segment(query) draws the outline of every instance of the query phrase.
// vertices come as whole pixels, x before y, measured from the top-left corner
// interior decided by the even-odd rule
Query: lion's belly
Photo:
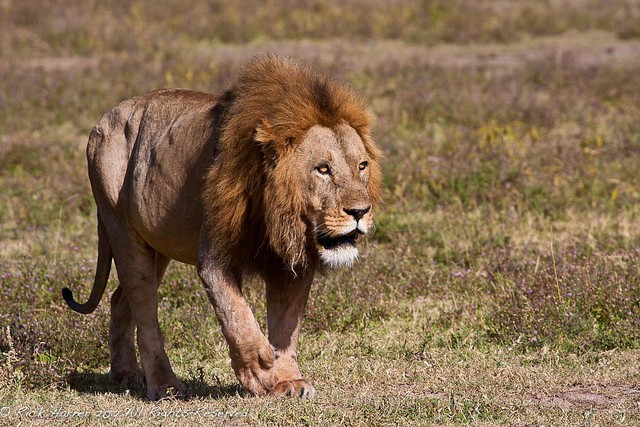
[[[162,254],[172,259],[189,264],[196,264],[199,230],[200,226],[198,221],[191,222],[182,226],[177,226],[165,225],[161,222],[156,224],[145,221],[136,225],[137,231],[148,244]],[[170,220],[172,215],[168,214],[164,218]]]

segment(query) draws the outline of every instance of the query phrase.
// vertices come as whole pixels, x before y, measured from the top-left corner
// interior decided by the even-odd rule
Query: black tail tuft
[[[62,295],[65,301],[70,308],[75,311],[82,314],[88,314],[94,311],[97,305],[98,304],[92,304],[91,300],[84,304],[79,304],[74,300],[72,291],[68,288],[62,288]]]
[[[70,289],[65,287],[65,288],[62,289],[62,296],[68,305],[71,306],[74,302],[73,298],[73,294],[71,290]]]
[[[110,272],[112,260],[112,252],[106,235],[106,231],[103,223],[98,216],[98,257],[95,277],[92,289],[87,302],[80,304],[74,300],[72,291],[66,287],[62,289],[62,296],[70,308],[77,312],[84,314],[92,313],[97,307],[104,293],[106,287]]]

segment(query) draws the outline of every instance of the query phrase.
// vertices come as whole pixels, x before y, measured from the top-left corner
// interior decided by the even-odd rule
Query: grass
[[[510,425],[635,425],[639,424],[640,281],[640,127],[637,95],[640,91],[640,12],[636,2],[587,0],[542,2],[438,1],[367,2],[348,0],[339,6],[309,2],[262,3],[192,2],[188,8],[179,2],[63,2],[48,3],[29,1],[6,3],[0,13],[0,263],[0,425],[26,423],[120,425],[228,423],[232,424],[407,425],[437,424]],[[95,208],[87,180],[84,152],[88,132],[98,118],[117,101],[151,89],[174,86],[218,92],[227,86],[245,60],[268,49],[296,56],[351,82],[367,98],[377,117],[375,136],[385,153],[385,205],[377,217],[378,227],[356,268],[316,279],[304,322],[299,357],[302,369],[320,393],[312,404],[292,400],[248,397],[236,385],[216,319],[192,268],[172,263],[161,290],[161,322],[170,359],[193,396],[187,401],[146,402],[142,388],[123,390],[108,383],[107,333],[109,312],[105,299],[93,315],[81,316],[66,309],[59,292],[65,285],[86,296],[92,281],[96,253]],[[263,326],[265,314],[262,284],[251,281],[246,292]]]

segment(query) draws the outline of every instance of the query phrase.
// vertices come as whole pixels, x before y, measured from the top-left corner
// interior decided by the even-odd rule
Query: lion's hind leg
[[[142,372],[137,361],[134,338],[135,328],[130,307],[128,302],[123,293],[123,286],[118,286],[111,298],[111,316],[109,334],[110,364],[111,368],[110,373],[110,379],[117,384],[132,387],[142,381]]]
[[[129,303],[123,292],[123,286],[118,286],[111,298],[111,317],[109,333],[109,343],[111,364],[110,379],[117,384],[132,387],[140,384],[143,380],[144,374],[137,360],[135,346],[135,325]],[[159,287],[170,259],[156,252],[155,270],[156,274],[156,285]]]
[[[110,342],[112,354],[111,361],[112,378],[117,379],[123,375],[127,376],[132,370],[133,366],[137,369],[133,344],[133,327],[137,327],[137,341],[140,354],[140,362],[147,389],[147,396],[153,400],[163,398],[172,392],[179,395],[184,395],[185,387],[174,374],[164,349],[164,343],[158,320],[158,308],[157,287],[169,260],[140,240],[125,242],[114,254],[120,285],[112,299],[112,319],[110,333]]]

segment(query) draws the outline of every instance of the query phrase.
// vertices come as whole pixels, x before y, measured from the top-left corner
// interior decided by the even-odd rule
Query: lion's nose
[[[356,221],[358,221],[370,210],[371,206],[361,209],[344,209],[344,212],[351,216],[355,218]]]

